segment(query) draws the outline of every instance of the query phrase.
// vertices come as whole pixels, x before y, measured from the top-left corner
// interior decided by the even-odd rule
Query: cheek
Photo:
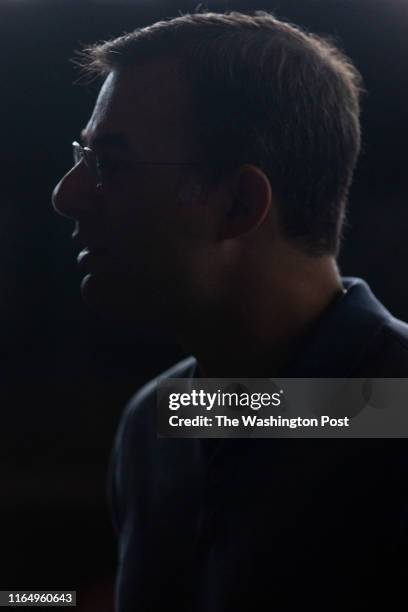
[[[122,201],[117,197],[110,206],[106,206],[104,213],[104,222],[108,245],[112,254],[115,259],[119,260],[122,264],[126,263],[130,264],[136,255],[139,255],[145,251],[154,230],[154,225],[148,211],[137,200],[131,201]]]
[[[152,283],[164,278],[178,269],[177,259],[180,255],[179,250],[179,242],[172,229],[151,216],[142,214],[143,210],[136,215],[127,215],[119,218],[111,219],[109,229],[112,257],[117,271],[120,275],[144,284]]]
[[[191,211],[181,210],[166,197],[148,199],[142,196],[129,199],[116,199],[115,205],[107,210],[105,217],[108,240],[117,272],[122,276],[130,277],[138,282],[148,285],[154,283],[166,288],[172,283],[181,282],[190,276],[194,267],[195,251],[200,240],[192,229]]]

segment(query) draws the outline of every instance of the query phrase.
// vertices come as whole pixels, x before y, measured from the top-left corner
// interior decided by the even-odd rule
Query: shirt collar
[[[280,377],[303,377],[307,378],[330,377],[346,378],[353,376],[367,351],[384,325],[392,316],[377,299],[363,280],[356,278],[343,278],[343,285],[346,292],[339,296],[326,311],[314,328],[312,332],[297,355],[287,367],[280,373]]]

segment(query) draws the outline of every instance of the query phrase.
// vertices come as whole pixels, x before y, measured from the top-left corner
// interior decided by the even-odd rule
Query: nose
[[[77,164],[68,172],[64,175],[54,189],[52,195],[52,205],[56,212],[70,219],[79,219],[92,210],[96,194],[96,190],[85,170],[83,160]]]

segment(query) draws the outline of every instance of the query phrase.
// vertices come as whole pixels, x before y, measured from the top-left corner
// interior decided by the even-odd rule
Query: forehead
[[[98,140],[107,134],[119,134],[125,137],[134,150],[142,149],[146,158],[146,153],[158,155],[182,155],[194,148],[194,124],[191,94],[188,84],[179,72],[177,64],[174,60],[152,60],[141,65],[110,73],[103,84],[90,119],[85,130],[87,140],[91,147],[93,141]]]

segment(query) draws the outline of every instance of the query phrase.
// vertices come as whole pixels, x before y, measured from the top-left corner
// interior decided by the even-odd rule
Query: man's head
[[[54,206],[62,213],[77,220],[77,239],[82,247],[104,247],[105,253],[85,258],[84,268],[88,273],[82,284],[84,299],[95,305],[122,309],[122,316],[166,313],[185,315],[189,306],[203,310],[221,302],[239,276],[244,256],[265,267],[274,267],[274,245],[286,243],[302,256],[316,259],[337,254],[346,199],[360,145],[359,110],[360,77],[347,59],[331,45],[263,12],[250,16],[234,12],[228,14],[198,13],[155,24],[88,50],[87,67],[107,77],[84,135],[85,143],[97,154],[103,183],[98,188],[82,162],[63,178],[54,193]]]

